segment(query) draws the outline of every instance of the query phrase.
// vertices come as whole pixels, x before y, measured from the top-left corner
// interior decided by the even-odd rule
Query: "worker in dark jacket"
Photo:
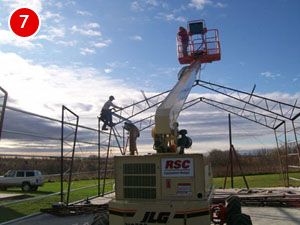
[[[102,127],[102,130],[108,130],[106,126],[109,125],[109,126],[113,126],[114,124],[112,122],[112,114],[111,110],[115,108],[121,109],[123,108],[119,107],[112,103],[113,100],[115,99],[114,96],[110,96],[108,101],[103,105],[101,112],[100,121],[101,119],[104,123]],[[112,107],[114,108],[109,108]]]
[[[124,129],[128,131],[129,133],[129,145],[130,155],[135,155],[136,152],[137,154],[137,147],[136,143],[137,139],[140,135],[139,129],[132,123],[130,122],[125,122],[125,124]]]
[[[189,37],[186,29],[182,27],[179,27],[178,38],[182,45],[182,51],[183,57],[184,57],[188,56],[187,49],[188,47]]]

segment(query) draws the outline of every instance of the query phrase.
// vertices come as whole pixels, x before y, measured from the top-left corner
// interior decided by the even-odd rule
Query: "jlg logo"
[[[170,212],[160,212],[157,216],[156,218],[156,212],[146,212],[142,221],[140,222],[143,223],[157,223],[166,224],[168,221],[170,214]]]
[[[191,164],[190,160],[168,160],[167,162],[166,160],[165,169],[177,169],[181,168],[186,169],[190,168],[190,162]]]

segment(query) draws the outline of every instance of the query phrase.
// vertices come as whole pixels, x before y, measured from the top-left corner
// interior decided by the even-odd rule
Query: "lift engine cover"
[[[138,156],[129,156],[115,157],[115,177],[116,199],[109,202],[110,223],[118,225],[143,225],[158,224],[187,225],[210,224],[210,216],[209,212],[210,204],[210,193],[212,192],[211,171],[210,166],[206,164],[202,154],[188,154],[184,155],[174,154],[154,154],[156,155]]]

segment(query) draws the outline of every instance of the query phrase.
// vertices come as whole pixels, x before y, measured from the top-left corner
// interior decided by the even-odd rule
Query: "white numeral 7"
[[[21,28],[24,28],[26,22],[29,16],[30,15],[20,15],[20,17],[24,17],[25,19],[24,18],[23,22],[21,26]]]

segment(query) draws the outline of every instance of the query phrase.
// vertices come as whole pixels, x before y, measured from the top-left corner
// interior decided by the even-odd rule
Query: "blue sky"
[[[65,104],[82,116],[84,122],[91,125],[90,119],[97,115],[102,105],[109,95],[115,95],[117,104],[124,106],[141,97],[140,90],[144,90],[149,93],[161,92],[172,88],[177,79],[177,73],[182,66],[177,62],[176,45],[176,34],[179,26],[186,26],[186,21],[205,18],[208,29],[219,29],[222,57],[221,61],[208,64],[201,73],[201,79],[250,92],[256,83],[256,94],[271,95],[279,101],[283,96],[291,101],[300,97],[300,43],[299,14],[300,2],[296,0],[258,0],[250,1],[230,0],[174,0],[170,1],[154,0],[92,0],[82,1],[66,0],[62,1],[56,0],[0,0],[0,64],[1,68],[0,85],[8,91],[10,97],[9,104],[26,110],[59,118],[61,105]],[[29,7],[37,11],[41,18],[41,27],[35,37],[26,39],[19,38],[12,34],[7,25],[10,13],[15,9],[23,6]],[[193,93],[206,93],[206,90],[196,89]]]

